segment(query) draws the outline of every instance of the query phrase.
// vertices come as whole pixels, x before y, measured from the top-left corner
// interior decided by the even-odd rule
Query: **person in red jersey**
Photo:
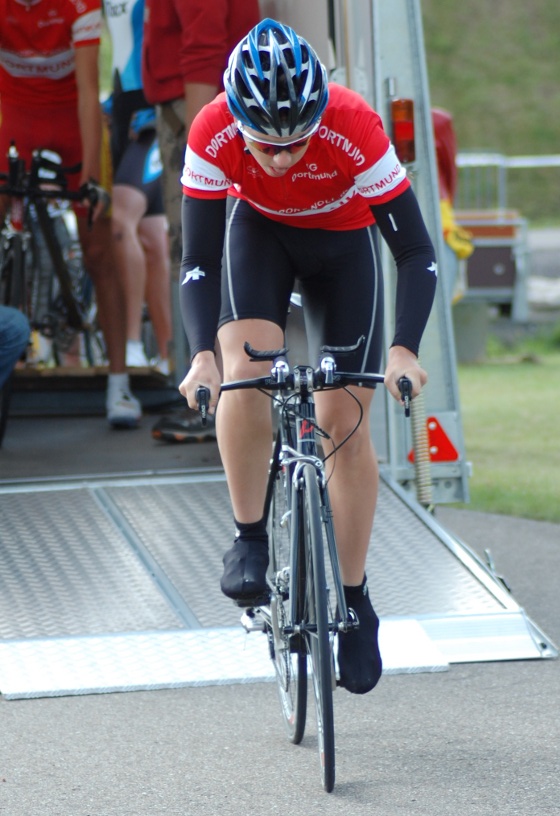
[[[100,0],[0,0],[0,167],[7,167],[6,155],[11,142],[15,142],[19,155],[28,162],[34,149],[47,148],[59,154],[65,167],[81,164],[81,171],[70,177],[70,189],[78,190],[82,184],[100,179],[101,139],[101,112],[99,102],[98,60],[101,29]],[[126,333],[122,292],[113,264],[110,219],[103,217],[98,206],[93,227],[88,229],[86,208],[79,205],[76,209],[79,232],[88,271],[95,285],[99,319],[106,343],[109,365],[106,408],[108,420],[114,427],[136,427],[141,414],[140,403],[131,395],[125,365]]]
[[[203,106],[212,100],[222,88],[222,78],[230,53],[237,43],[260,19],[258,0],[177,0],[146,0],[142,63],[144,88],[147,99],[156,105],[158,138],[162,156],[164,199],[169,228],[173,280],[178,281],[182,253],[181,224],[181,187],[179,181],[183,165],[186,141],[193,119]],[[216,438],[213,417],[203,429],[198,412],[186,408],[172,410],[159,418],[151,430],[155,439],[175,442]],[[182,375],[187,366],[187,353],[183,356],[182,343],[177,342],[178,348],[175,359]],[[175,312],[179,323],[177,299],[174,295]]]
[[[216,331],[222,352],[224,381],[265,375],[267,363],[251,362],[242,348],[246,340],[256,349],[281,349],[293,285],[299,283],[312,360],[318,360],[320,345],[351,346],[362,336],[366,339],[353,356],[345,359],[345,370],[377,372],[382,358],[383,288],[377,241],[379,231],[395,258],[397,269],[396,328],[386,365],[385,382],[391,394],[400,401],[398,379],[408,376],[416,396],[428,378],[416,355],[433,302],[437,271],[434,249],[409,182],[378,116],[356,92],[328,82],[326,72],[310,45],[289,27],[267,18],[255,27],[234,49],[224,76],[225,91],[199,113],[190,129],[183,175],[183,257],[180,289],[183,318],[192,357],[191,368],[179,389],[194,408],[199,385],[210,389],[210,410],[216,409],[221,379],[213,353]],[[378,620],[369,598],[364,567],[375,513],[378,477],[377,460],[370,436],[369,412],[373,391],[352,388],[361,409],[342,390],[316,393],[318,423],[338,449],[328,482],[346,598],[359,617],[360,628],[339,634],[340,683],[354,693],[365,693],[375,686],[383,670],[378,645]],[[217,435],[233,508],[236,531],[234,544],[225,554],[221,590],[239,604],[252,605],[267,592],[268,539],[263,511],[272,432],[269,399],[252,389],[223,393],[217,413]]]

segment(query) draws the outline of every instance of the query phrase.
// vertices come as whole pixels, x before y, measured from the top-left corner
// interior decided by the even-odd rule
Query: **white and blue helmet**
[[[267,18],[254,27],[232,52],[224,76],[224,84],[228,106],[233,116],[244,125],[269,136],[278,137],[288,137],[309,130],[317,121],[328,103],[328,80],[326,71],[312,47],[290,27]]]

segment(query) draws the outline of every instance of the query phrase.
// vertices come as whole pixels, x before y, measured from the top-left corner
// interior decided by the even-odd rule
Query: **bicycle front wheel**
[[[335,778],[335,749],[333,704],[334,666],[329,626],[327,586],[325,568],[323,525],[321,509],[321,501],[316,469],[311,465],[306,465],[303,469],[303,509],[302,528],[307,566],[306,607],[303,624],[312,673],[312,684],[316,706],[317,720],[318,742],[323,787],[328,792],[333,790]]]
[[[292,629],[290,598],[291,543],[291,474],[288,468],[282,468],[276,473],[272,490],[269,518],[269,532],[270,562],[269,579],[271,586],[272,653],[283,720],[290,741],[298,745],[303,738],[306,721],[307,697],[307,653],[301,638],[288,632]],[[292,586],[296,594],[296,622],[302,620],[305,579],[303,570],[304,560],[297,558],[297,574]]]

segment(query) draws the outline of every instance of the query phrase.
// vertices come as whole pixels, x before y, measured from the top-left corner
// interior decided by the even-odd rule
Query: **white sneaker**
[[[127,340],[126,347],[126,367],[150,367],[150,362],[146,356],[142,342],[140,341]]]
[[[167,377],[170,375],[171,371],[170,361],[159,356],[154,358],[151,362],[151,367],[156,371]]]
[[[107,418],[110,425],[115,428],[134,428],[138,427],[142,412],[140,402],[132,395],[128,389],[120,387],[114,388],[108,388],[106,400]]]

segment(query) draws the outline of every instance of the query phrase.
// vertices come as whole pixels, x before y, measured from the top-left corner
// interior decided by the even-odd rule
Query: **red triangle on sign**
[[[435,417],[427,417],[427,428],[430,457],[430,461],[435,462],[441,462],[456,461],[460,458],[457,450],[438,421]],[[414,462],[414,450],[411,450],[408,456],[409,462]]]

